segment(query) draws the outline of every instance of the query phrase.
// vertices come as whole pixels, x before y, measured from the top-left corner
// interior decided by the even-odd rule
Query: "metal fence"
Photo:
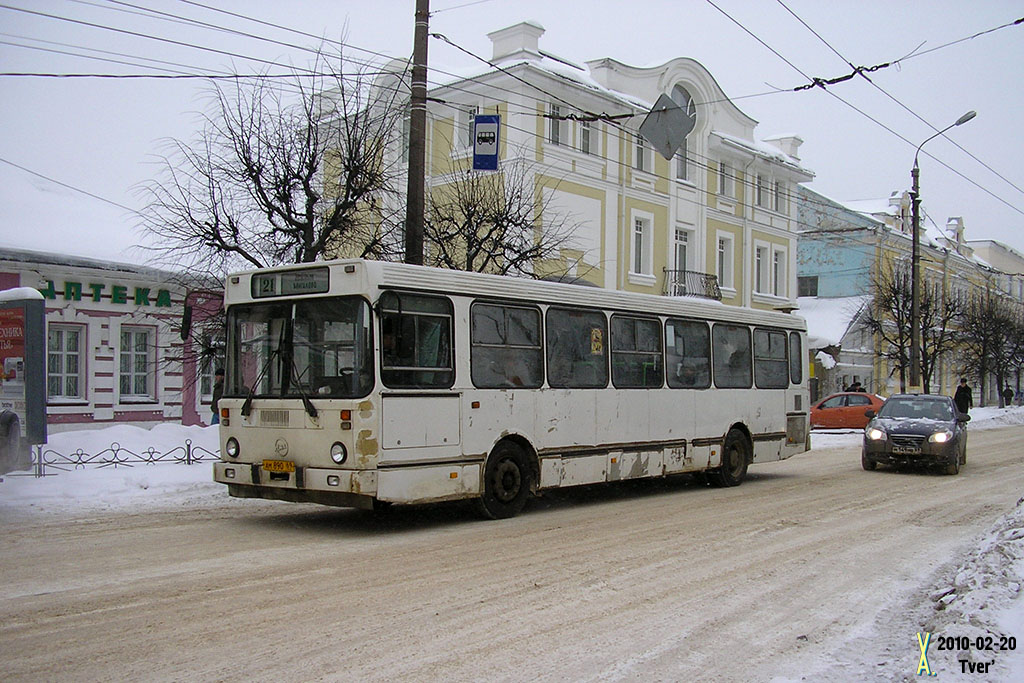
[[[722,294],[716,275],[693,271],[669,269],[665,268],[665,283],[663,292],[666,296],[681,297],[685,296],[721,300]]]
[[[95,453],[87,453],[82,448],[70,453],[60,453],[44,445],[32,448],[32,462],[31,475],[37,477],[49,476],[64,471],[89,468],[113,468],[172,463],[189,465],[204,462],[211,462],[219,459],[219,451],[212,451],[194,444],[191,439],[186,439],[184,445],[162,452],[151,446],[136,452],[122,446],[115,441],[109,447]],[[27,475],[29,473],[10,473],[4,476]]]

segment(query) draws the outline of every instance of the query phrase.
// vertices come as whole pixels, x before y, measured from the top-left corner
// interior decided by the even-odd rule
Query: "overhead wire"
[[[937,162],[948,170],[1016,212],[1024,216],[1024,209],[1015,206],[986,187],[977,182],[929,152],[922,149],[922,153]],[[813,80],[807,74],[737,20],[722,9],[712,0],[704,0],[761,44],[806,78]],[[914,143],[904,136],[858,107],[841,97],[831,90],[824,88],[825,92],[845,105],[889,132],[912,147],[917,147]]]
[[[818,32],[814,29],[781,0],[776,0],[779,4],[842,60],[851,66],[854,70],[848,77],[859,75],[880,92],[903,109],[928,126],[936,133],[940,132],[939,128],[925,119],[909,107],[869,78],[866,73],[876,70],[880,67],[874,67],[867,69],[856,67]],[[942,137],[1015,189],[1024,194],[1024,190],[958,143],[955,139],[943,134]],[[1013,22],[1004,26],[1012,26],[1019,22]],[[971,37],[976,37],[987,32],[983,32]],[[962,41],[954,41],[951,45]]]
[[[276,24],[259,20],[254,18],[213,7],[197,2],[190,0],[181,0],[183,3],[207,9],[258,23],[262,25],[273,27],[278,29],[313,38],[323,41],[322,37],[318,37],[312,34]],[[263,40],[266,38],[245,32],[236,31],[210,24],[206,22],[201,22],[169,13],[158,13],[166,15],[167,20],[172,20],[176,23],[185,23],[194,24],[217,30],[224,30],[230,32],[239,34],[248,37]],[[703,163],[694,157],[700,157],[709,161],[714,160],[704,155],[693,154],[692,152],[688,154],[688,162],[699,168],[710,171],[717,170],[709,164]],[[391,56],[356,46],[343,43],[339,40],[338,45],[343,47],[347,47],[358,51],[389,59],[395,59]],[[442,36],[441,36],[447,43],[483,62],[495,68],[500,69],[489,61],[475,55]],[[174,41],[155,36],[151,36],[134,32],[126,32],[132,34],[181,45],[181,41]],[[436,86],[469,92],[471,91],[459,88],[453,84],[449,83],[438,83],[435,81]],[[738,178],[734,177],[733,182],[742,183],[744,186],[754,188],[754,181],[744,178],[742,181]],[[628,166],[628,162],[621,159],[615,159],[605,158],[605,161],[622,166]],[[543,134],[539,134],[535,131],[519,128],[515,129],[527,134],[536,137],[543,137]],[[786,191],[784,195],[788,201],[793,201],[797,200],[798,195],[790,191]],[[743,96],[736,98],[725,98],[728,99],[741,99],[747,97],[755,97],[769,94],[773,94],[778,91],[770,91],[772,92],[761,93],[753,95]],[[304,48],[279,41],[274,41],[270,39],[265,39],[276,43],[286,45],[290,47],[301,49],[306,49],[315,52],[315,50],[308,48]],[[549,96],[553,95],[540,88],[522,79],[518,79]],[[452,105],[435,98],[435,101],[458,109],[462,108],[458,105]],[[628,143],[621,134],[614,137],[620,144],[624,142]],[[497,90],[510,93],[514,91],[490,85],[489,86]],[[637,116],[644,115],[647,113],[642,111],[622,116]],[[40,14],[43,16],[50,16],[53,18],[67,20],[67,18],[61,17],[55,17],[42,13],[30,12],[34,14]],[[239,55],[236,53],[226,53],[244,59],[250,59],[250,57],[243,55]],[[106,28],[108,27],[98,26],[89,22],[76,22],[100,28]],[[536,116],[536,112],[524,107],[525,113]],[[189,47],[200,49],[206,49],[201,46],[197,46],[189,44],[183,44]],[[122,2],[117,3],[131,7],[139,8],[137,6]],[[535,97],[530,99],[540,102],[545,101],[540,98]],[[571,103],[565,102],[570,106],[580,109]],[[9,6],[1,5],[0,6],[12,9],[21,9],[19,8],[10,8]],[[256,60],[266,63],[271,63],[266,60]],[[95,4],[86,2],[79,0],[83,4]],[[238,77],[242,75],[233,75],[227,77]],[[789,63],[786,59],[776,52],[783,59]],[[434,69],[440,73],[446,73],[439,70]],[[702,206],[706,206],[704,203],[698,202]],[[507,70],[502,69],[509,76]],[[571,115],[564,118],[573,118]],[[710,104],[708,103],[697,103],[700,104]],[[136,76],[126,76],[129,77],[138,77]],[[795,65],[789,64],[795,68]],[[447,74],[454,76],[456,74]],[[284,77],[283,73],[281,76]]]

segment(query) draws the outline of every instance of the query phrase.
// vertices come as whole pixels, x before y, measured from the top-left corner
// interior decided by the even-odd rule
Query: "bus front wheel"
[[[745,479],[750,459],[750,445],[744,433],[737,429],[731,429],[727,434],[723,445],[722,462],[721,467],[709,473],[711,481],[721,487],[737,486]]]
[[[532,475],[527,458],[522,449],[512,443],[506,441],[498,444],[492,452],[485,465],[482,492],[478,502],[478,508],[482,516],[489,519],[497,519],[513,517],[523,509],[532,487]]]

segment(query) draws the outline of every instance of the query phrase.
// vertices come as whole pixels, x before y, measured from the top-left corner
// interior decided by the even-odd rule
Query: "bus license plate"
[[[916,455],[921,453],[921,448],[914,446],[893,446],[893,454]]]
[[[290,473],[295,471],[295,463],[290,461],[276,460],[262,460],[262,467],[265,471],[274,472],[281,472]]]

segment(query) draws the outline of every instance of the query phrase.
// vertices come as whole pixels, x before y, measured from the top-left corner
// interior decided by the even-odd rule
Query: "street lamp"
[[[918,156],[924,144],[937,137],[953,127],[962,125],[975,117],[977,113],[972,110],[964,114],[952,124],[934,134],[919,145],[915,153],[914,164],[912,170],[912,222],[913,226],[912,251],[911,295],[912,299],[911,322],[911,373],[910,380],[911,390],[921,390],[920,344],[920,321],[919,256],[919,234],[920,226],[919,207],[920,203],[919,192],[919,175]]]

